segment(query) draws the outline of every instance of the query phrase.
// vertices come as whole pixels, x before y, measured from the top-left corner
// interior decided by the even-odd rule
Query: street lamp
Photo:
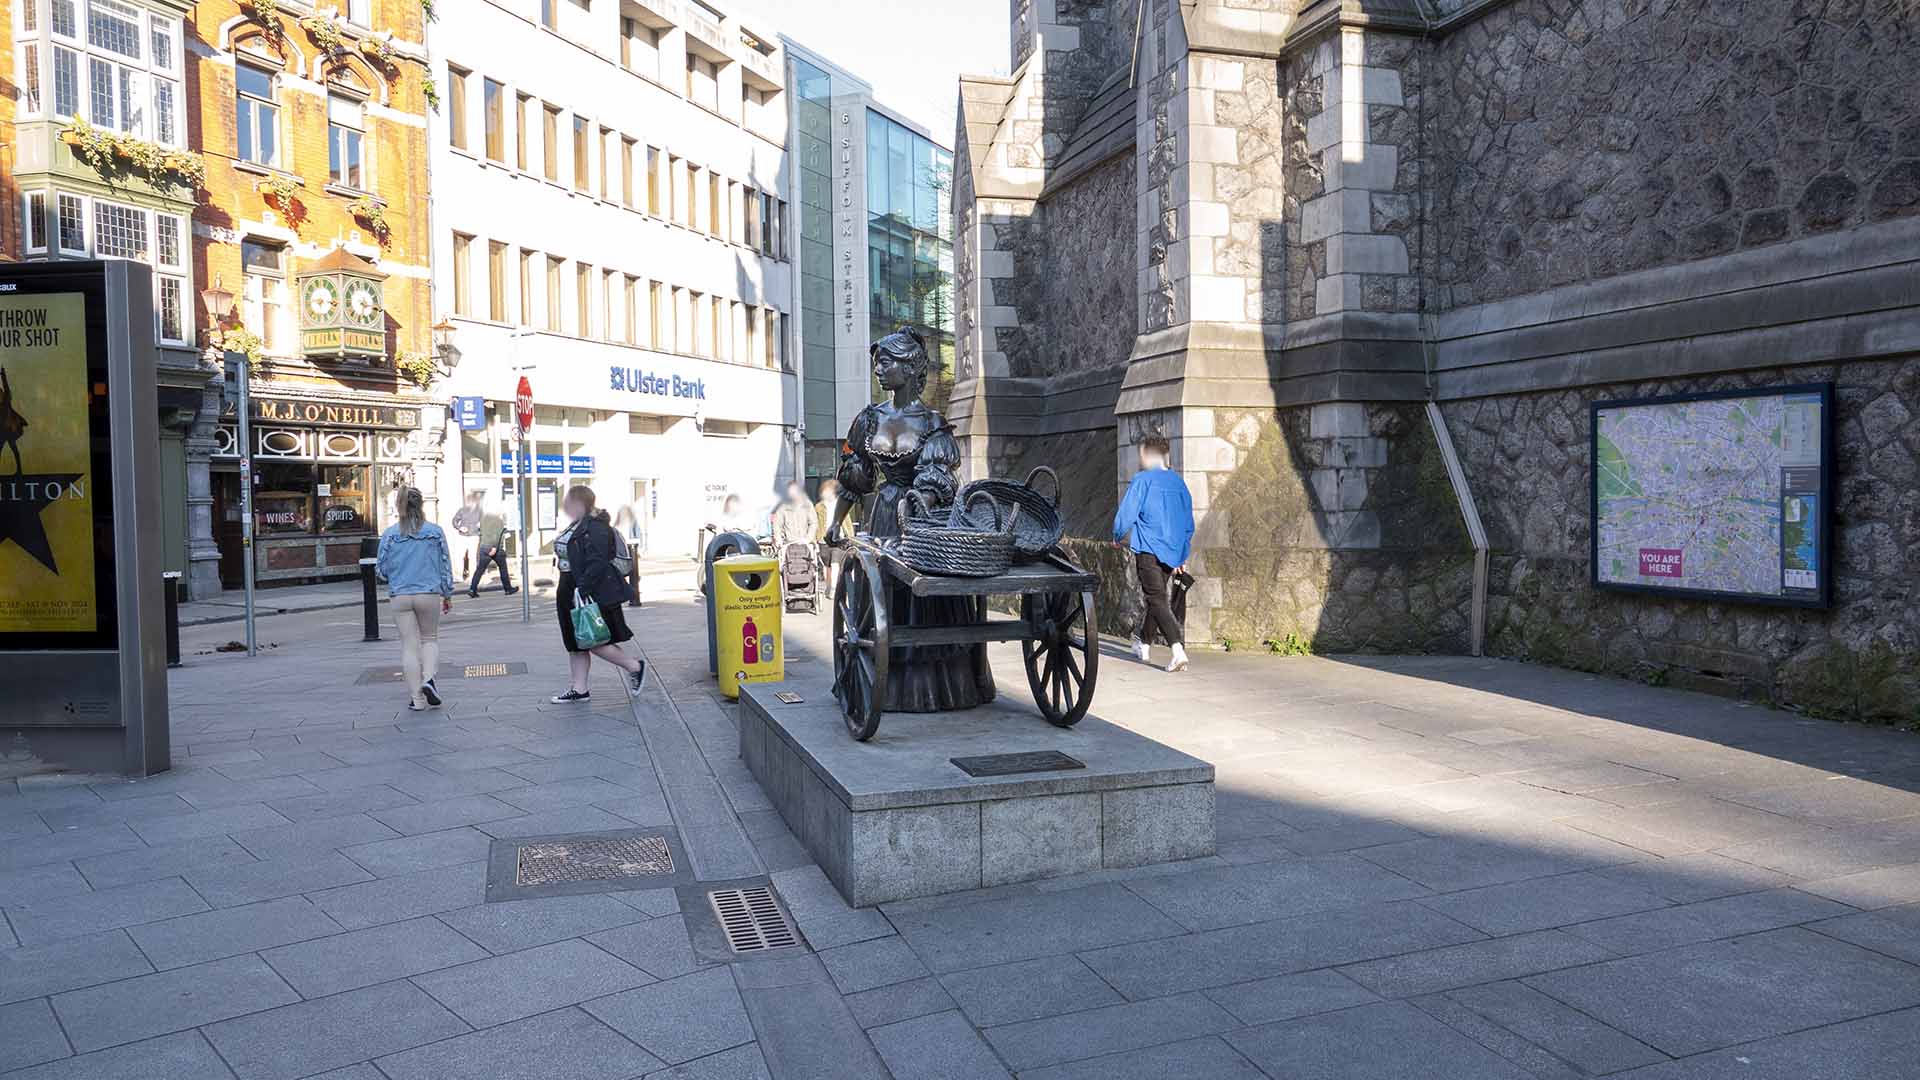
[[[215,284],[199,293],[209,320],[209,358],[218,347],[223,363],[223,400],[232,401],[236,419],[236,448],[238,452],[240,478],[245,632],[248,656],[257,656],[255,617],[255,573],[253,490],[255,481],[252,465],[252,436],[250,424],[250,364],[246,353],[225,349],[218,345],[221,325],[234,311],[234,294],[222,288],[221,277],[217,274]]]
[[[432,341],[437,354],[446,373],[450,375],[459,362],[459,351],[454,344],[456,327],[445,317],[431,326]]]
[[[218,330],[218,324],[231,314],[233,308],[234,294],[222,288],[220,275],[216,275],[215,284],[199,292],[203,307],[213,325],[212,329]]]

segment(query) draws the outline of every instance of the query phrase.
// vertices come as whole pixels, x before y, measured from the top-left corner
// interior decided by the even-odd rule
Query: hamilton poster
[[[91,632],[97,628],[97,611],[85,317],[85,297],[77,292],[0,297],[0,582],[0,632]]]

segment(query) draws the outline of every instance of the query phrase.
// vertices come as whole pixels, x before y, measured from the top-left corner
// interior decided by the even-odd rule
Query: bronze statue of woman
[[[864,408],[852,422],[843,445],[838,479],[842,489],[830,521],[829,540],[837,539],[840,522],[857,501],[873,496],[865,514],[865,534],[880,540],[902,534],[896,505],[911,490],[931,507],[951,504],[957,487],[955,472],[962,454],[946,419],[919,400],[933,366],[922,337],[903,327],[870,346],[873,375],[889,397]],[[884,710],[922,712],[970,708],[994,699],[994,684],[984,644],[894,648],[890,655]],[[894,625],[968,625],[978,622],[977,602],[971,597],[914,597],[903,587],[891,586],[887,609]]]

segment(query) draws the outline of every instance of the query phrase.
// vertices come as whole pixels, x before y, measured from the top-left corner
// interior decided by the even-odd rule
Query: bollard
[[[182,572],[171,571],[163,573],[163,584],[166,658],[167,668],[182,667],[179,618],[179,595]]]
[[[377,564],[377,559],[362,557],[359,561],[363,590],[364,641],[371,642],[380,640],[380,633],[377,601],[375,568]]]
[[[702,566],[701,589],[705,597],[709,674],[718,674],[717,628],[714,599],[713,566],[718,559],[740,554],[760,554],[759,545],[753,537],[738,531],[725,531],[717,534],[706,544]]]

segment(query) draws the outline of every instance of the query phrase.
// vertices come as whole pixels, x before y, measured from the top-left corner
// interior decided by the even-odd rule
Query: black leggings
[[[1136,636],[1143,642],[1152,643],[1152,631],[1157,628],[1167,644],[1183,644],[1184,638],[1180,622],[1175,618],[1169,600],[1169,579],[1173,569],[1160,561],[1149,552],[1135,552],[1138,577],[1146,607]]]

